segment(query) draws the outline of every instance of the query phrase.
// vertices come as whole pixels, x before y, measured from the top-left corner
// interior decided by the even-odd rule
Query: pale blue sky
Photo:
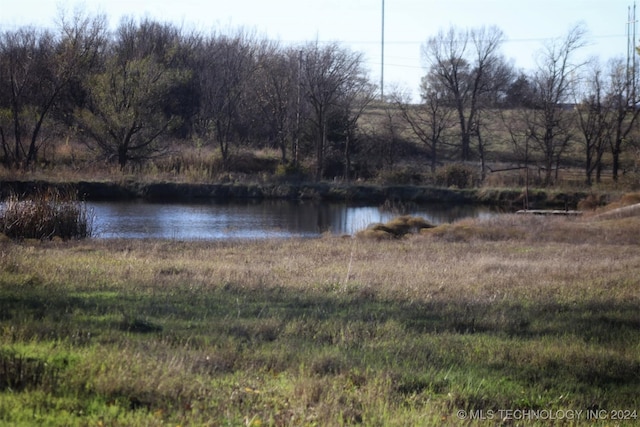
[[[563,36],[575,23],[584,22],[589,31],[589,46],[583,50],[583,56],[596,55],[603,60],[619,56],[626,56],[628,7],[633,5],[633,0],[385,0],[385,93],[394,85],[416,92],[421,78],[424,73],[420,56],[420,46],[427,38],[452,25],[465,28],[495,25],[503,30],[508,40],[502,50],[508,59],[513,59],[518,68],[530,69],[535,65],[534,56],[546,40]],[[381,24],[382,0],[105,0],[85,0],[79,3],[73,0],[0,0],[0,30],[11,29],[25,25],[52,26],[60,7],[70,11],[80,3],[86,11],[106,13],[114,28],[123,16],[148,17],[206,31],[213,29],[235,29],[241,27],[255,31],[260,35],[286,43],[298,43],[306,41],[337,41],[350,48],[364,53],[371,80],[378,83],[380,79],[381,61]],[[640,6],[636,14],[640,18]]]

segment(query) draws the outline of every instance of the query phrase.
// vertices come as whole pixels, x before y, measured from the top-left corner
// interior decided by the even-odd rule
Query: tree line
[[[622,59],[611,60],[604,67],[597,61],[578,63],[574,57],[586,41],[584,27],[573,27],[564,39],[548,43],[541,52],[537,69],[530,73],[519,71],[499,51],[506,37],[497,27],[470,29],[451,28],[430,38],[421,46],[427,74],[422,78],[420,103],[411,102],[398,90],[379,103],[376,86],[368,78],[362,53],[352,51],[336,43],[307,42],[298,46],[284,46],[241,29],[230,33],[185,31],[172,24],[143,19],[125,18],[114,31],[109,31],[106,16],[77,13],[70,17],[60,16],[54,30],[26,27],[0,33],[0,159],[7,168],[32,168],[50,145],[71,136],[84,142],[104,160],[125,167],[165,155],[177,143],[215,146],[225,168],[238,147],[276,147],[282,164],[294,171],[303,162],[313,164],[314,179],[365,177],[382,168],[392,168],[406,139],[418,140],[425,166],[433,171],[445,161],[475,162],[484,176],[489,167],[491,149],[498,139],[510,146],[509,160],[524,168],[537,163],[545,173],[545,184],[552,184],[570,148],[581,147],[586,183],[599,182],[605,169],[605,153],[611,160],[612,177],[617,181],[623,152],[634,148],[638,113],[634,78]],[[384,119],[364,127],[360,118],[374,104],[384,112]]]
[[[549,185],[555,181],[561,165],[570,150],[580,150],[586,183],[600,182],[605,165],[604,154],[610,153],[612,179],[617,182],[620,174],[621,156],[625,150],[638,150],[637,125],[640,109],[636,92],[637,71],[634,58],[612,58],[603,66],[598,58],[580,59],[579,52],[588,42],[584,25],[576,25],[562,38],[545,43],[538,54],[537,67],[530,73],[518,71],[501,55],[500,47],[506,38],[499,28],[460,29],[452,28],[428,39],[423,46],[423,55],[428,67],[421,86],[422,103],[415,107],[396,96],[395,103],[417,137],[430,149],[432,170],[436,166],[440,153],[453,146],[462,161],[479,159],[482,176],[486,173],[487,153],[498,138],[506,142],[518,167],[527,168],[535,162],[544,173],[544,184]]]

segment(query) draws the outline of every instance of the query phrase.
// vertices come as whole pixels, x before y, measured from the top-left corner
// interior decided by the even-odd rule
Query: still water
[[[434,204],[403,206],[402,211],[377,206],[336,203],[277,201],[214,202],[203,204],[166,204],[139,202],[95,202],[86,204],[93,217],[94,236],[98,238],[163,238],[181,240],[248,239],[282,237],[315,237],[325,233],[340,234],[353,234],[373,223],[385,222],[401,214],[421,216],[436,225],[467,217],[485,216],[494,214],[488,207],[465,205],[438,205]]]

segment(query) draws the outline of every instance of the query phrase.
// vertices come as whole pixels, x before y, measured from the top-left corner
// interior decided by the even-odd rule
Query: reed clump
[[[395,218],[385,224],[377,223],[370,226],[368,228],[357,233],[357,237],[366,238],[383,239],[400,238],[410,234],[417,234],[421,232],[421,230],[432,228],[435,226],[421,217],[407,215],[403,215]]]
[[[23,198],[13,192],[2,205],[0,212],[0,231],[12,239],[30,239],[49,240],[57,237],[64,240],[85,238],[92,236],[92,216],[84,204],[71,192],[51,188],[46,190],[39,191]]]
[[[58,381],[58,367],[54,366],[39,358],[25,357],[18,353],[0,349],[0,391],[10,390],[17,391],[21,391],[27,389],[42,389],[51,390]]]

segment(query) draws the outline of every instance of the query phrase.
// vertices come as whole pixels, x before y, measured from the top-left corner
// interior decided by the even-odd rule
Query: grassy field
[[[327,237],[311,239],[203,242],[112,240],[0,242],[0,425],[123,426],[127,425],[294,426],[333,426],[359,424],[368,426],[513,425],[639,425],[640,387],[640,216],[603,215],[572,219],[508,215],[435,227],[401,239]]]

